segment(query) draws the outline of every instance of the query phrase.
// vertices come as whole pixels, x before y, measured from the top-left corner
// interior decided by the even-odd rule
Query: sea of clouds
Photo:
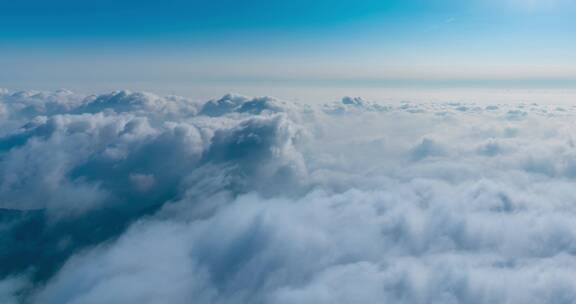
[[[179,97],[122,91],[88,96],[65,91],[45,92],[0,92],[0,303],[316,303],[576,303],[576,107],[535,104],[377,103],[350,97],[325,105],[294,104],[267,97],[251,98],[232,94],[202,103]]]

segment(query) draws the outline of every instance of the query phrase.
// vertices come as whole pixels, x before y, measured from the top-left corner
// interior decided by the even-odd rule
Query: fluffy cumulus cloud
[[[0,303],[432,303],[576,303],[576,144],[574,136],[576,108],[533,104],[379,103],[348,97],[328,105],[300,105],[266,97],[251,98],[235,95],[198,103],[181,97],[122,91],[89,97],[67,91],[45,92],[0,92]]]

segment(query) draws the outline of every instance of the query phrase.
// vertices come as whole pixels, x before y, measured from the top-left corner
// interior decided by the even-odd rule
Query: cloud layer
[[[288,103],[267,97],[249,98],[232,94],[203,103],[179,97],[121,91],[97,96],[83,96],[66,91],[48,92],[0,92],[0,237],[0,301],[4,303],[504,303],[574,303],[576,299],[576,194],[573,190],[576,174],[576,146],[573,134],[576,107],[529,104],[392,103],[382,104],[347,97],[332,104],[313,106]]]

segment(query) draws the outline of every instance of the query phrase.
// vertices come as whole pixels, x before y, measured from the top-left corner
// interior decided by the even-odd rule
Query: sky
[[[233,304],[238,303],[304,304],[441,303],[576,303],[576,102],[575,3],[567,0],[379,1],[345,0],[319,1],[204,1],[0,0],[0,304],[169,303]]]
[[[234,1],[230,0],[102,1],[37,0],[15,1],[1,0],[0,5],[0,86],[11,89],[51,89],[104,90],[133,87],[159,91],[204,90],[211,94],[210,88],[254,87],[256,92],[261,88],[286,86],[297,87],[415,87],[576,88],[576,42],[574,38],[576,3],[571,0],[477,0],[467,1],[445,0],[432,1],[414,0],[350,0]]]

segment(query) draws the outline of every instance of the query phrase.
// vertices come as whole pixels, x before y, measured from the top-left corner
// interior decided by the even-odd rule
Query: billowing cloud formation
[[[117,92],[98,96],[82,96],[66,91],[39,93],[2,91],[0,95],[0,236],[0,302],[12,303],[503,303],[574,303],[576,299],[576,194],[573,190],[576,174],[576,145],[572,134],[576,108],[525,104],[507,105],[398,103],[385,105],[347,97],[334,104],[313,106],[292,104],[266,97],[254,98],[230,95],[204,103],[144,93]]]

